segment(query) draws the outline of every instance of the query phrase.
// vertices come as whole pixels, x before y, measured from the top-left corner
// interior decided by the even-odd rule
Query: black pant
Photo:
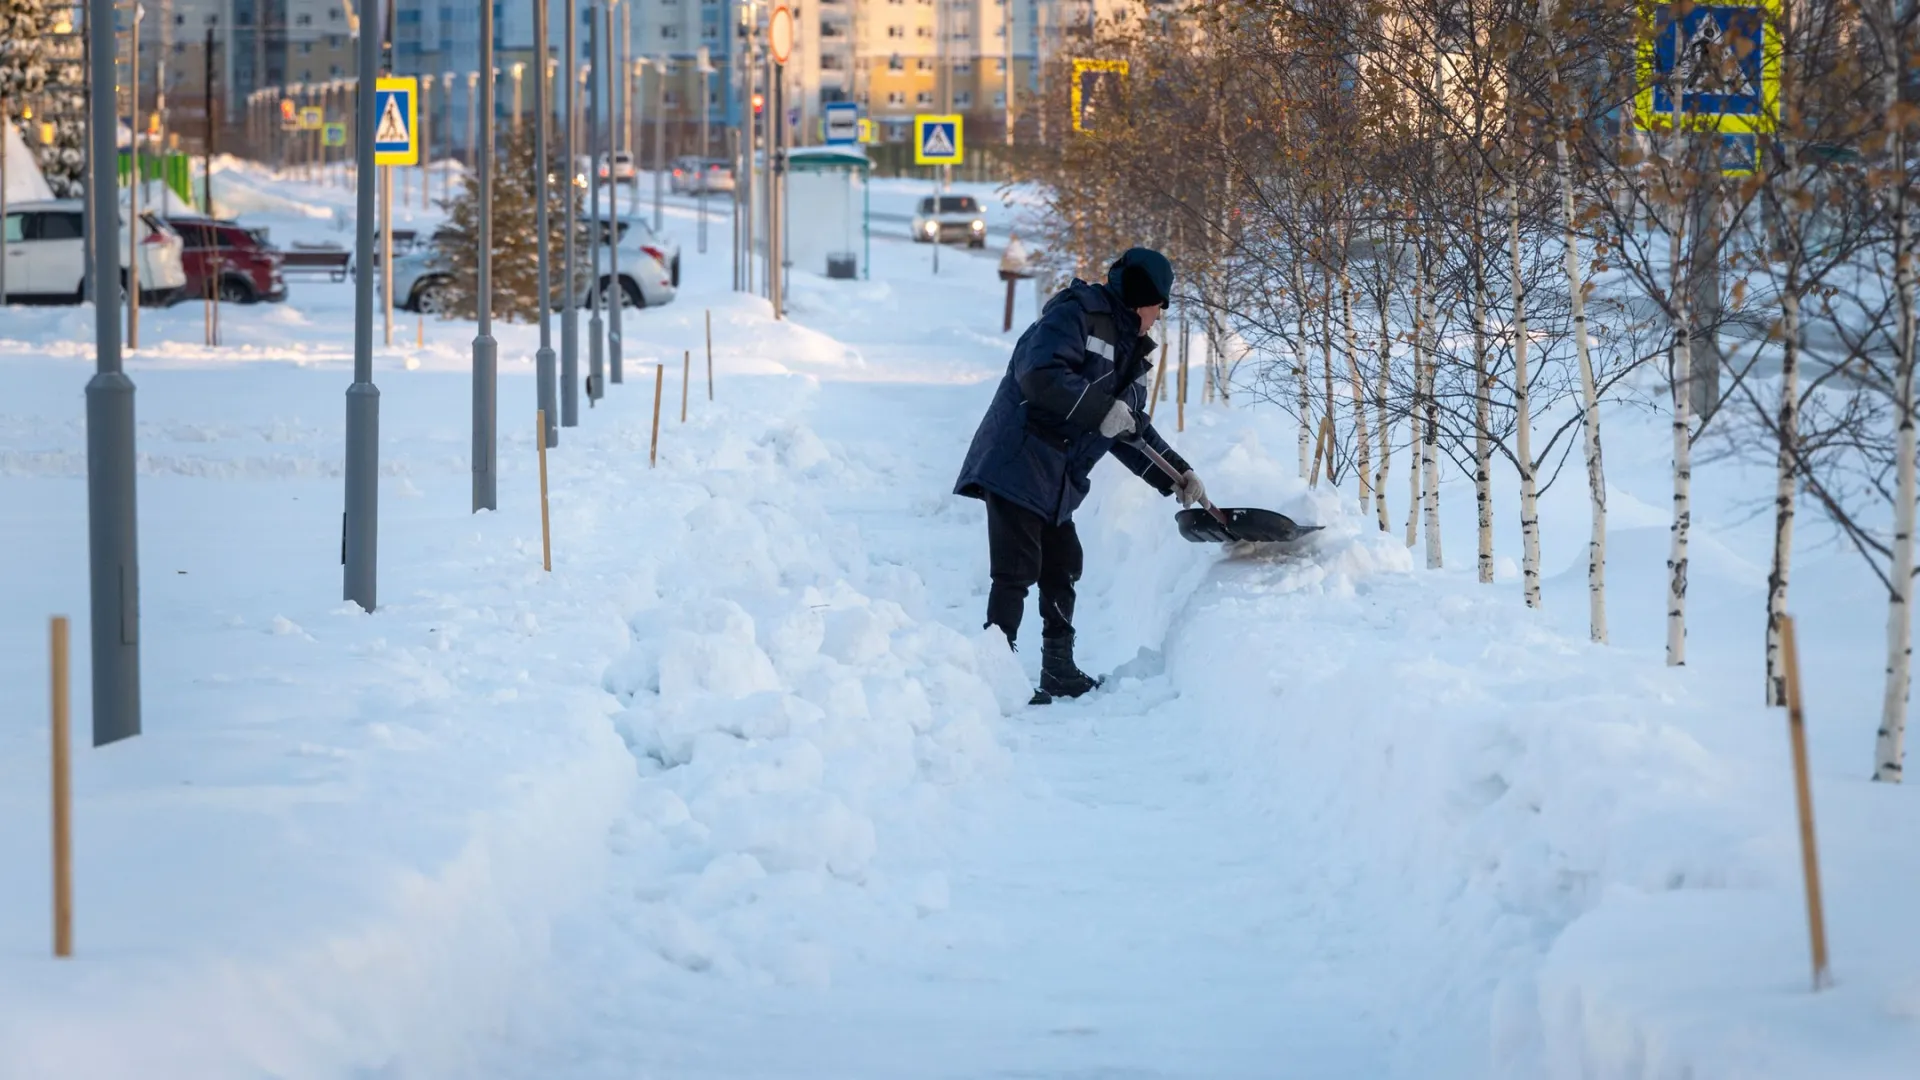
[[[1083,551],[1073,522],[1055,525],[1041,515],[989,492],[985,494],[992,584],[987,605],[987,625],[1000,627],[1010,642],[1016,639],[1029,587],[1038,584],[1044,637],[1071,636],[1076,584],[1083,570]]]

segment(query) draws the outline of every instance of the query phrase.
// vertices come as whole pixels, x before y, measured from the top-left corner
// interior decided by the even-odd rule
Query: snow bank
[[[1095,574],[1091,586],[1149,638],[1165,640],[1165,671],[1181,695],[1176,720],[1217,753],[1247,812],[1271,819],[1276,835],[1312,838],[1281,856],[1317,865],[1407,961],[1398,986],[1381,987],[1382,1008],[1399,1018],[1401,1070],[1417,1072],[1423,1059],[1484,1063],[1475,1074],[1536,1078],[1882,1077],[1911,1076],[1920,1046],[1920,934],[1875,938],[1888,898],[1920,889],[1920,860],[1892,849],[1873,822],[1914,818],[1908,792],[1864,784],[1820,786],[1831,933],[1842,986],[1819,997],[1807,993],[1805,926],[1780,716],[1736,696],[1721,680],[1662,668],[1656,652],[1590,646],[1522,608],[1514,586],[1482,587],[1460,572],[1414,574],[1409,550],[1357,509],[1351,493],[1309,492],[1293,474],[1292,446],[1268,456],[1249,422],[1206,411],[1177,442],[1224,505],[1266,505],[1329,527],[1292,553],[1230,548],[1218,555],[1165,539],[1165,505],[1125,475],[1103,478],[1081,523]],[[1657,621],[1664,528],[1625,532],[1613,547],[1616,618]],[[1759,570],[1701,529],[1699,607],[1752,609]],[[1563,582],[1557,596],[1582,596],[1585,562]]]
[[[738,416],[694,437],[669,463],[678,475],[652,528],[656,591],[629,618],[634,645],[606,671],[606,685],[626,706],[614,721],[641,766],[642,786],[616,833],[629,898],[618,901],[651,959],[691,971],[818,986],[830,981],[834,953],[805,913],[828,901],[842,905],[929,904],[921,892],[902,893],[877,867],[882,817],[911,812],[1000,759],[995,732],[1002,714],[1024,705],[1026,688],[1003,641],[973,640],[928,618],[922,583],[909,569],[871,562],[854,527],[834,521],[820,505],[823,488],[861,484],[841,458],[802,424],[778,421],[756,434]],[[798,404],[805,396],[782,388],[768,396]],[[1010,696],[1009,664],[1023,692]]]

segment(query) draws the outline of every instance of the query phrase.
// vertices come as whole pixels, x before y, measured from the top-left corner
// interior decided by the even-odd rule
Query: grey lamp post
[[[548,132],[551,126],[549,98],[551,67],[548,62],[549,10],[546,0],[532,0],[536,58],[534,98],[535,132],[535,198],[539,345],[536,355],[536,383],[537,407],[543,411],[546,426],[545,440],[549,448],[558,445],[558,412],[556,406],[556,357],[553,349],[551,320],[552,292],[550,257]]]
[[[565,29],[563,34],[565,57],[557,76],[564,83],[562,141],[564,209],[563,219],[560,381],[561,424],[574,427],[578,422],[579,344],[578,338],[576,253],[577,198],[574,190],[577,144],[574,64],[579,60],[576,32],[578,19],[576,0],[564,0]]]
[[[622,312],[626,298],[619,267],[619,240],[617,179],[612,165],[614,149],[618,142],[616,133],[620,131],[623,111],[620,104],[621,89],[625,81],[615,61],[616,51],[614,45],[616,21],[606,11],[603,55],[599,57],[603,74],[600,80],[608,97],[607,156],[608,164],[607,210],[606,217],[609,240],[609,272],[612,302],[607,347],[608,373],[611,383],[623,383]]]
[[[357,161],[357,213],[355,255],[354,379],[347,391],[344,546],[344,597],[371,613],[376,607],[377,576],[378,438],[379,390],[373,383],[372,342],[374,312],[373,263],[377,170],[375,164],[376,82],[380,66],[380,41],[384,19],[379,0],[371,0],[360,19],[356,157]],[[91,0],[98,5],[111,0]]]
[[[604,394],[605,348],[605,323],[602,311],[605,301],[601,270],[604,227],[600,207],[601,194],[599,136],[600,125],[599,84],[604,78],[591,61],[582,66],[581,75],[587,97],[586,150],[589,190],[587,240],[590,252],[590,279],[588,336],[589,370],[587,385],[590,405]],[[604,3],[591,3],[588,12],[588,56],[597,57],[600,51]]]
[[[93,744],[99,746],[141,733],[137,533],[136,527],[134,386],[122,369],[118,306],[95,297],[96,373],[86,386]],[[115,31],[114,0],[89,0],[86,26],[90,73],[90,180],[92,277],[95,282],[118,280],[118,223],[116,185]]]
[[[497,344],[491,332],[492,203],[494,80],[488,77],[481,82],[481,114],[483,119],[478,156],[478,250],[477,293],[478,332],[472,345],[472,474],[472,511],[497,509],[497,481],[495,465],[497,442]],[[493,70],[493,0],[479,0],[481,19],[480,64],[483,71]]]

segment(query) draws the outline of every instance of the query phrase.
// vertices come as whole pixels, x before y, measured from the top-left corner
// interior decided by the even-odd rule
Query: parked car
[[[735,191],[735,180],[731,162],[725,159],[684,156],[672,162],[669,180],[670,190],[677,194],[691,194]]]
[[[610,162],[606,155],[601,156],[598,168],[599,177],[603,180],[632,183],[637,180],[637,169],[633,157],[630,153],[623,151],[612,153]]]
[[[26,301],[78,303],[84,299],[86,264],[84,203],[77,198],[9,203],[5,223],[8,299]],[[154,213],[141,212],[134,248],[140,259],[140,295],[143,303],[163,307],[177,299],[186,283],[181,237]],[[130,258],[127,244],[118,245],[123,289]],[[126,236],[126,210],[121,208],[121,237]]]
[[[916,242],[933,242],[937,234],[939,242],[945,243],[965,241],[970,248],[984,248],[986,233],[983,208],[974,197],[965,195],[928,196],[920,200],[917,211],[911,220],[911,237]]]
[[[233,221],[194,216],[168,216],[167,223],[183,238],[183,261],[186,279],[183,298],[205,297],[213,284],[219,301],[243,304],[284,301],[288,295],[283,275],[284,254],[266,243],[262,234],[247,229]]]
[[[625,217],[613,219],[618,224],[620,271],[618,286],[623,308],[657,307],[673,300],[677,292],[679,249],[677,242],[659,239],[643,221]],[[436,314],[449,309],[448,287],[452,276],[438,256],[437,243],[428,242],[394,259],[394,297],[405,310]],[[611,304],[615,286],[610,273],[608,253],[602,252],[601,298]],[[590,232],[584,226],[581,233],[582,247],[576,254],[583,266],[591,267],[591,250],[583,246]],[[584,307],[592,295],[583,288],[575,302]],[[557,277],[559,252],[554,252],[554,272]],[[600,230],[603,244],[607,229]]]

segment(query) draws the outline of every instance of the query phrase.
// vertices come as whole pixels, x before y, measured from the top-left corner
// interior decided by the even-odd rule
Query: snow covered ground
[[[1667,456],[1660,418],[1620,413],[1608,428],[1614,645],[1585,643],[1585,496],[1573,475],[1542,497],[1548,610],[1528,614],[1511,568],[1493,587],[1473,582],[1471,485],[1451,477],[1442,495],[1453,568],[1437,573],[1338,494],[1293,477],[1293,427],[1266,410],[1191,406],[1179,445],[1223,504],[1268,506],[1329,527],[1297,552],[1231,552],[1179,540],[1166,501],[1109,465],[1083,513],[1082,663],[1115,676],[1098,696],[1036,710],[1023,706],[1034,650],[1012,657],[979,629],[987,576],[981,508],[946,492],[1008,349],[992,255],[943,252],[876,235],[871,282],[795,275],[792,321],[729,291],[724,218],[703,258],[693,251],[691,207],[670,206],[686,261],[679,300],[629,320],[626,378],[551,452],[554,572],[541,571],[529,326],[501,326],[501,510],[468,514],[468,324],[403,322],[375,362],[382,393],[381,609],[371,617],[338,600],[342,414],[351,356],[349,286],[298,281],[289,304],[225,310],[226,348],[203,347],[197,305],[144,313],[138,384],[145,735],[76,757],[78,956],[48,958],[45,616],[74,616],[78,729],[87,716],[83,386],[90,369],[90,315],[81,309],[0,309],[0,669],[16,703],[0,725],[0,1077],[1572,1077],[1911,1077],[1920,1058],[1920,933],[1905,909],[1920,887],[1914,791],[1867,783],[1884,611],[1866,572],[1808,528],[1795,571],[1836,988],[1810,995],[1783,717],[1759,706],[1767,523],[1749,515],[1767,480],[1721,465],[1698,470],[1690,668],[1661,666]],[[349,196],[233,166],[221,178],[277,241],[328,239]],[[665,372],[659,467],[647,464],[655,362]],[[1500,550],[1518,552],[1514,483],[1502,478]],[[714,401],[706,401],[703,309],[713,311]]]

